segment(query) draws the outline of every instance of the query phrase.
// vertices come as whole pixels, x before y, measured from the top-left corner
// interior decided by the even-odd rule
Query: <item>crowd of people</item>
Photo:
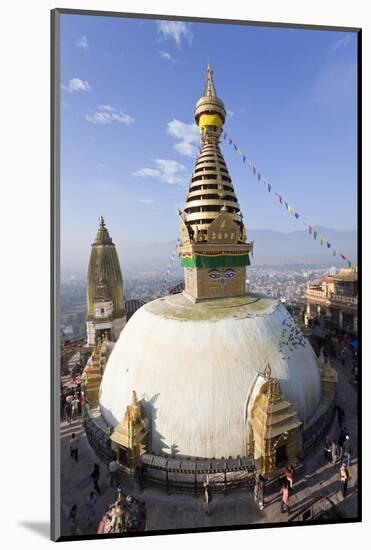
[[[84,400],[84,393],[81,384],[81,379],[76,373],[72,373],[68,384],[64,389],[61,385],[60,396],[60,412],[61,420],[63,420],[70,424],[76,420],[81,416],[82,408],[82,404]]]

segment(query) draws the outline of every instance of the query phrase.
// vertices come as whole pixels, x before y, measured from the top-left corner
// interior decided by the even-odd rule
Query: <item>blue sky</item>
[[[80,261],[85,264],[100,214],[104,215],[115,242],[121,245],[175,240],[178,234],[176,207],[183,205],[197,150],[198,131],[193,125],[194,106],[202,91],[206,66],[209,62],[213,65],[216,88],[228,111],[225,130],[277,191],[295,208],[308,223],[343,230],[356,229],[356,51],[356,33],[256,27],[239,25],[192,23],[71,15],[63,15],[61,26],[61,213],[62,267],[76,266]],[[289,215],[253,176],[228,144],[222,141],[222,148],[248,229],[271,229],[287,232],[305,228],[299,221]]]

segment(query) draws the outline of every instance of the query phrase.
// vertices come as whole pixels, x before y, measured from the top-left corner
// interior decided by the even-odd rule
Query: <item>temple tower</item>
[[[239,205],[227,167],[219,147],[220,138],[227,113],[223,101],[217,97],[211,65],[207,69],[206,79],[203,95],[196,104],[195,119],[200,131],[200,152],[194,170],[186,200],[184,212],[179,211],[180,234],[181,240],[180,252],[181,264],[184,268],[185,286],[184,294],[194,302],[206,299],[244,296],[246,292],[246,266],[250,264],[249,253],[252,249],[252,243],[246,242],[246,233]]]
[[[87,343],[93,347],[99,337],[105,335],[112,341],[116,341],[126,322],[126,317],[123,290],[123,283],[119,260],[115,246],[105,225],[103,217],[101,217],[97,235],[92,247],[88,270],[87,293]]]

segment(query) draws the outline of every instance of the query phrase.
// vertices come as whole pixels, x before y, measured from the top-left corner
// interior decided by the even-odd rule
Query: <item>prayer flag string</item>
[[[272,186],[267,180],[261,173],[250,160],[247,159],[246,155],[242,153],[233,140],[225,131],[222,139],[228,138],[229,145],[233,145],[234,150],[236,151],[239,156],[242,156],[243,163],[247,163],[252,172],[253,176],[257,176],[257,180],[267,186],[268,193],[272,191]],[[319,242],[322,247],[325,242],[328,249],[333,248],[333,256],[339,255],[342,260],[347,262],[348,266],[352,268],[352,262],[344,255],[339,253],[334,249],[330,243],[324,236],[320,236]],[[275,191],[275,196],[277,197],[280,204],[285,207],[287,211],[297,219],[301,218],[300,217],[299,213],[291,206],[285,201],[283,197],[276,192]],[[302,222],[307,229],[310,236],[313,236],[313,239],[316,240],[318,235],[318,231],[314,230],[313,225],[308,224],[306,221],[302,220]]]

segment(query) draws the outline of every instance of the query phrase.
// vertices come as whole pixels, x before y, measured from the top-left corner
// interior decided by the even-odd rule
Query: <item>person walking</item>
[[[109,464],[108,468],[110,476],[110,484],[111,486],[116,488],[118,484],[118,475],[119,465],[115,458],[113,458]]]
[[[259,475],[260,475],[256,470],[254,478],[254,499],[256,503],[258,500],[258,491]]]
[[[332,464],[335,465],[337,460],[338,452],[338,448],[335,440],[332,440],[331,449]]]
[[[92,491],[89,496],[87,500],[88,516],[88,525],[94,524],[96,519],[96,508],[97,498],[94,491]]]
[[[285,513],[286,511],[289,515],[289,482],[285,481],[282,486],[281,493],[282,491],[281,509],[281,513]]]
[[[346,463],[342,463],[342,465],[340,469],[341,490],[343,498],[345,498],[347,494],[347,490],[349,477],[349,472]]]
[[[345,439],[346,433],[346,429],[344,428],[343,427],[340,431],[338,438],[339,453],[340,459],[341,460],[343,456],[343,447]]]
[[[331,463],[332,458],[331,455],[331,442],[329,438],[327,436],[326,438],[324,452],[325,458],[328,463]]]
[[[289,490],[291,494],[293,490],[294,469],[293,466],[290,464],[285,470],[285,478],[287,481],[289,486]]]
[[[72,459],[73,457],[77,463],[78,461],[79,441],[79,440],[75,433],[72,433],[72,435],[69,443],[70,455]]]
[[[66,421],[67,423],[71,423],[72,419],[72,408],[71,404],[73,400],[73,396],[70,394],[66,396],[65,403],[65,413]]]
[[[92,473],[90,475],[91,479],[92,478],[94,486],[94,488],[99,495],[101,492],[98,484],[100,476],[100,469],[99,465],[95,463],[94,466]]]
[[[204,482],[203,487],[204,485],[204,501],[203,508],[206,515],[210,515],[210,511],[209,507],[212,499],[212,497],[209,485],[207,482]]]
[[[63,390],[64,389],[61,389],[60,396],[60,417],[62,420],[65,412],[65,394]]]
[[[78,390],[76,400],[77,398],[77,413],[80,417],[81,415],[82,409],[82,405],[81,390]]]
[[[342,454],[343,462],[345,462],[348,469],[349,469],[350,465],[351,457],[351,445],[349,435],[347,434],[344,441],[343,446],[343,452]]]
[[[258,474],[256,479],[254,492],[255,494],[255,499],[260,510],[264,510],[264,506],[265,484],[265,478],[260,474]]]
[[[75,421],[77,417],[78,413],[78,402],[77,395],[75,394],[71,403],[71,415],[72,421]]]

